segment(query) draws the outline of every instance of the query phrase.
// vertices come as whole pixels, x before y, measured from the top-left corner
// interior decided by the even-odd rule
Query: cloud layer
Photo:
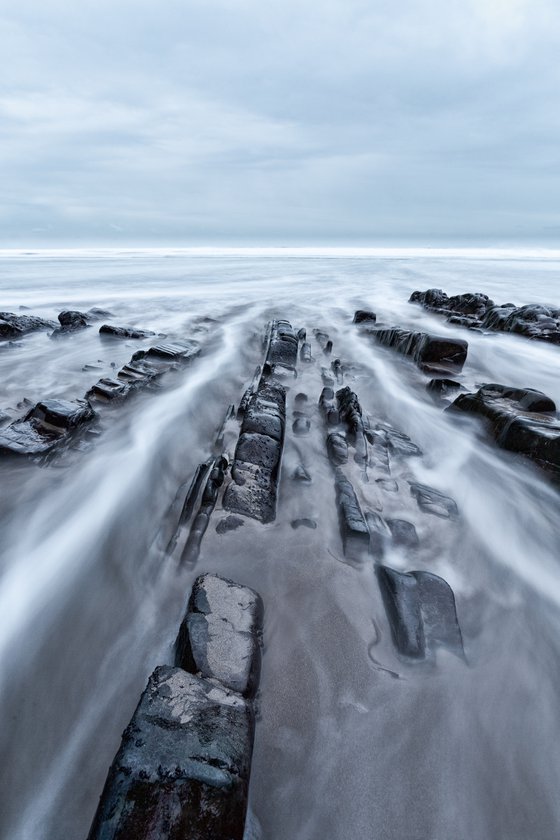
[[[64,0],[22,0],[9,12],[0,12],[0,46],[4,60],[0,84],[0,246],[97,242],[107,244],[290,243],[490,241],[554,241],[560,231],[560,64],[560,15],[556,0],[326,0],[158,0],[83,0],[73,5]]]

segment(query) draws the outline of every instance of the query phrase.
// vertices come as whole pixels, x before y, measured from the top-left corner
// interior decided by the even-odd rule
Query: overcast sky
[[[560,227],[560,5],[556,0],[213,0],[0,0],[0,247],[95,242],[105,244],[365,243],[532,240],[558,244]]]

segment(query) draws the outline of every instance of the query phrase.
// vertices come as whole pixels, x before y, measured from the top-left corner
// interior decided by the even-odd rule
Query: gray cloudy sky
[[[259,242],[275,244],[462,240],[539,240],[557,244],[560,231],[560,6],[557,0],[228,0],[0,0],[0,168],[0,247],[52,244],[177,244]]]

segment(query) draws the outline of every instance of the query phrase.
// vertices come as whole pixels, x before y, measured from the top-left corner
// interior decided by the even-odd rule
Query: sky
[[[560,239],[560,7],[556,0],[203,0],[0,0],[0,247],[80,245],[315,244],[404,244],[540,242],[554,247]]]

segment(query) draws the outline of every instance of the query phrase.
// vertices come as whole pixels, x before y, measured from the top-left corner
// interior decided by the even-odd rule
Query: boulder
[[[99,332],[102,336],[108,336],[117,338],[136,339],[144,339],[155,335],[155,333],[151,331],[138,329],[130,327],[121,327],[105,324],[100,327]]]
[[[216,840],[243,840],[254,727],[254,715],[251,703],[238,694],[225,688],[215,681],[193,676],[181,668],[157,667],[150,679],[132,719],[123,736],[120,748],[112,764],[87,840],[200,840],[207,837]]]
[[[374,312],[366,310],[357,310],[354,315],[353,322],[354,324],[367,323],[376,323],[376,315]]]
[[[15,455],[36,456],[45,455],[68,441],[95,418],[95,413],[87,401],[72,401],[56,399],[49,399],[40,402],[30,409],[24,418],[13,422],[0,433],[0,455]]]
[[[260,672],[260,640],[262,632],[263,608],[261,598],[255,591],[214,574],[204,574],[195,580],[185,616],[181,625],[176,644],[176,665],[189,672],[219,681],[222,685],[247,697],[253,697],[257,689]]]
[[[54,322],[34,316],[24,315],[18,315],[8,312],[0,312],[0,340],[4,339],[9,340],[16,339],[28,333],[36,331],[51,329],[57,325]]]

